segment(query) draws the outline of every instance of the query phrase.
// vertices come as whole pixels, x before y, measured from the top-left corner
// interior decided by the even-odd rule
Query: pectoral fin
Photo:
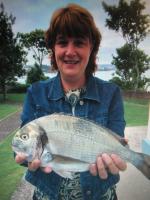
[[[42,154],[40,159],[41,161],[41,166],[44,166],[42,167],[47,166],[48,166],[48,164],[52,161],[53,157],[52,154],[51,154],[49,149],[47,148],[49,147],[45,147]]]
[[[55,155],[53,158],[54,159],[50,161],[49,166],[51,166],[54,171],[61,176],[65,178],[69,178],[71,179],[73,178],[73,174],[76,172],[80,172],[87,171],[89,168],[89,163],[82,162],[78,160],[66,157],[58,156]]]

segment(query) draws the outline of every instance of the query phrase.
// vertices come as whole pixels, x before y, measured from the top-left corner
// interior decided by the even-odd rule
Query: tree
[[[25,70],[23,68],[24,63],[25,65],[26,59],[26,54],[19,42],[18,37],[13,35],[12,26],[15,22],[15,17],[13,17],[11,13],[11,15],[8,15],[5,11],[3,3],[1,3],[0,6],[0,88],[2,92],[4,101],[6,98],[6,86],[15,80],[15,76],[19,76],[23,75],[24,72],[25,74]]]
[[[31,84],[35,82],[40,80],[44,80],[48,78],[46,77],[45,77],[43,72],[40,66],[36,63],[35,64],[35,65],[29,70],[27,74],[27,78],[26,82],[27,84]]]
[[[109,18],[106,19],[106,26],[110,29],[117,31],[115,32],[120,32],[122,36],[123,36],[127,43],[134,45],[136,48],[140,42],[145,38],[147,34],[150,30],[150,16],[146,14],[142,14],[142,13],[145,8],[145,4],[144,2],[140,2],[140,0],[131,0],[129,5],[128,2],[124,0],[120,0],[118,6],[110,6],[103,2],[102,3],[104,9],[108,14]]]
[[[20,37],[23,44],[27,49],[32,51],[33,53],[33,58],[34,58],[36,63],[41,67],[39,68],[42,68],[42,64],[44,57],[48,54],[48,50],[47,50],[45,41],[44,36],[44,31],[40,29],[35,29],[37,30],[32,31],[29,33],[20,33]]]
[[[132,59],[136,56],[133,54],[136,54],[138,67],[137,65],[139,75],[138,80],[139,80],[138,85],[139,88],[143,88],[147,81],[150,81],[150,79],[148,79],[141,75],[145,72],[145,71],[149,69],[150,61],[150,57],[144,53],[144,51],[137,49],[134,51],[133,52],[132,46],[126,43],[123,47],[116,49],[117,53],[117,56],[113,56],[113,59],[112,64],[116,66],[117,70],[116,69],[116,73],[119,77],[117,77],[113,78],[113,81],[117,83],[124,89],[131,89],[136,87],[136,83],[135,81],[137,74],[135,68],[131,67],[134,65],[134,60]],[[122,78],[120,80],[119,76],[120,77]]]
[[[144,40],[144,39],[150,31],[150,16],[142,13],[145,8],[145,3],[141,2],[139,1],[141,0],[133,0],[128,3],[128,2],[124,0],[120,0],[118,6],[111,6],[107,5],[104,1],[102,4],[104,9],[108,14],[109,17],[106,20],[106,26],[110,29],[114,30],[117,32],[121,33],[126,42],[126,43],[130,45],[130,52],[132,55],[132,65],[130,65],[130,68],[134,68],[135,69],[130,71],[134,72],[132,78],[134,79],[135,85],[134,83],[134,88],[136,91],[139,86],[140,78],[141,73],[140,75],[140,71],[138,67],[140,66],[139,61],[137,52],[139,43]],[[145,69],[146,68],[142,65],[143,69]]]

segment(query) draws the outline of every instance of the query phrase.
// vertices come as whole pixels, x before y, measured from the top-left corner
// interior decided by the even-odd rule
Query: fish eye
[[[26,140],[30,137],[27,136],[29,135],[23,134],[21,135],[21,139]]]

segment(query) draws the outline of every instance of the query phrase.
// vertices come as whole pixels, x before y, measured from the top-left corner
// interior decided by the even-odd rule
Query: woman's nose
[[[66,55],[75,55],[76,53],[76,49],[74,44],[73,43],[69,43],[66,49]]]

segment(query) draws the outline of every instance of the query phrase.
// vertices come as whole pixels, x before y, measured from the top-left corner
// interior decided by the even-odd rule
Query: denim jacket
[[[107,82],[93,76],[88,78],[86,86],[86,92],[81,95],[75,109],[75,115],[80,117],[87,118],[108,128],[112,130],[121,136],[125,135],[124,134],[124,129],[125,125],[124,116],[123,105],[119,87],[112,83]],[[34,83],[31,87],[28,88],[27,94],[24,105],[22,116],[22,126],[30,121],[42,116],[54,113],[64,113],[71,114],[72,111],[71,106],[66,99],[61,84],[60,76],[58,72],[58,75],[51,79]],[[87,172],[82,172],[80,176],[81,188],[83,195],[84,200],[96,200],[101,198],[99,197],[106,192],[108,188],[116,184],[119,180],[119,175],[114,175],[110,174],[106,180],[101,179],[99,176],[92,176],[89,171]],[[57,200],[58,198],[58,193],[62,178],[54,172],[47,174],[43,172],[39,169],[35,171],[31,171],[27,170],[25,178],[29,182],[37,187],[45,193],[49,195],[50,199]]]

